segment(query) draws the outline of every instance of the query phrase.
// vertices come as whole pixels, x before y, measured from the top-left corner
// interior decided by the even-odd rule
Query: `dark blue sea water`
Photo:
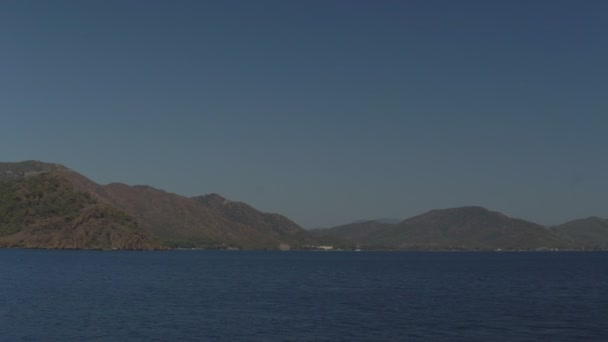
[[[0,341],[339,341],[576,341],[583,340],[608,341],[608,253],[535,253],[531,252],[505,253],[290,252],[185,251],[147,252],[61,251],[0,249]]]

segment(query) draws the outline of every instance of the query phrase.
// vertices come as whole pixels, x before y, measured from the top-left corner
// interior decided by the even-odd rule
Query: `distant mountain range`
[[[557,226],[551,227],[551,230],[563,239],[574,245],[584,246],[590,248],[601,249],[608,250],[608,220],[597,217],[588,217],[590,218],[581,219],[568,222]]]
[[[133,186],[117,183],[101,185],[62,165],[31,161],[17,163],[0,163],[0,247],[91,249],[135,249],[139,250],[177,248],[252,249],[303,249],[329,245],[347,250],[358,246],[364,249],[427,250],[571,250],[608,249],[608,220],[595,217],[572,221],[555,227],[547,227],[475,206],[435,210],[401,221],[390,219],[361,221],[327,229],[305,230],[284,216],[260,212],[246,203],[231,201],[217,194],[211,194],[189,198],[147,186]]]
[[[545,227],[538,224],[519,219],[509,217],[501,213],[474,206],[433,210],[394,224],[385,222],[369,221],[348,224],[327,229],[317,229],[312,232],[321,237],[331,237],[344,239],[365,249],[433,250],[526,250],[567,249],[571,250],[608,249],[608,221],[597,218],[592,218],[574,221],[553,227]]]

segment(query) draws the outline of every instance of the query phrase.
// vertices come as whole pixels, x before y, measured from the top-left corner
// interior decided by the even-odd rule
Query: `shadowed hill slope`
[[[315,229],[310,232],[322,237],[338,237],[350,241],[352,245],[362,244],[370,245],[369,237],[377,233],[395,226],[396,224],[379,222],[371,219],[370,221],[358,222],[347,224],[326,229]]]
[[[510,218],[503,214],[491,211],[481,207],[470,206],[457,208],[434,210],[411,218],[394,225],[371,222],[347,225],[330,229],[323,233],[343,238],[356,242],[361,243],[363,247],[417,250],[528,250],[548,248],[572,248],[573,246],[548,229],[540,225],[519,219]]]
[[[520,219],[511,218],[501,213],[487,210],[481,207],[462,207],[440,210],[433,210],[421,215],[413,217],[385,231],[373,235],[372,239],[378,243],[386,244],[391,243],[400,248],[408,248],[469,249],[496,249],[515,250],[522,249],[526,250],[542,248],[567,248],[567,244],[543,226]]]
[[[608,220],[597,217],[591,217],[583,219],[575,220],[556,226],[550,228],[555,232],[563,238],[574,243],[593,249],[608,249]]]

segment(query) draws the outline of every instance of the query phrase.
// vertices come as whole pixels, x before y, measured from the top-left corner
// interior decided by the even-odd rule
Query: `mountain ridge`
[[[98,184],[85,176],[62,165],[31,160],[18,163],[0,163],[0,246],[46,248],[123,249],[150,249],[183,247],[252,249],[303,248],[332,244],[341,248],[352,248],[356,245],[368,249],[437,250],[487,250],[608,249],[608,220],[595,217],[570,221],[558,226],[547,227],[478,206],[466,206],[443,209],[434,209],[398,222],[359,221],[331,228],[307,231],[283,215],[262,212],[243,202],[233,201],[215,193],[192,197],[186,197],[147,185],[129,185],[122,183]],[[63,202],[51,203],[47,198],[60,198]]]
[[[604,219],[596,216],[592,216],[586,218],[573,220],[559,225],[550,227],[551,229],[563,238],[578,244],[590,247],[596,249],[608,249],[608,219]]]
[[[68,181],[77,191],[88,194],[101,204],[119,211],[132,218],[146,232],[160,241],[167,247],[227,248],[250,249],[275,249],[285,245],[295,248],[301,248],[305,246],[322,244],[320,239],[306,231],[292,221],[278,214],[263,213],[245,203],[227,200],[217,194],[213,194],[191,198],[172,193],[146,185],[136,185],[132,186],[122,183],[110,183],[106,185],[100,185],[83,175],[61,165],[32,161],[27,161],[22,163],[0,163],[0,174],[3,182],[13,182],[33,175],[50,174]],[[218,198],[231,205],[224,207],[211,200]]]
[[[581,228],[564,232],[564,227],[547,227],[533,222],[511,217],[496,211],[492,211],[480,206],[464,206],[455,208],[433,209],[406,219],[396,224],[384,224],[373,221],[354,223],[313,231],[320,236],[328,236],[345,239],[354,244],[361,245],[365,248],[376,249],[431,250],[543,250],[566,249],[608,249],[608,224],[597,232],[604,239],[602,244],[593,244],[581,237]],[[601,222],[608,222],[597,218]]]

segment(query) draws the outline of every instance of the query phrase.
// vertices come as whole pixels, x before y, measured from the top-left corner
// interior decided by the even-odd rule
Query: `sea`
[[[0,341],[608,341],[608,252],[395,252],[237,251],[164,251],[160,252],[0,249]]]

